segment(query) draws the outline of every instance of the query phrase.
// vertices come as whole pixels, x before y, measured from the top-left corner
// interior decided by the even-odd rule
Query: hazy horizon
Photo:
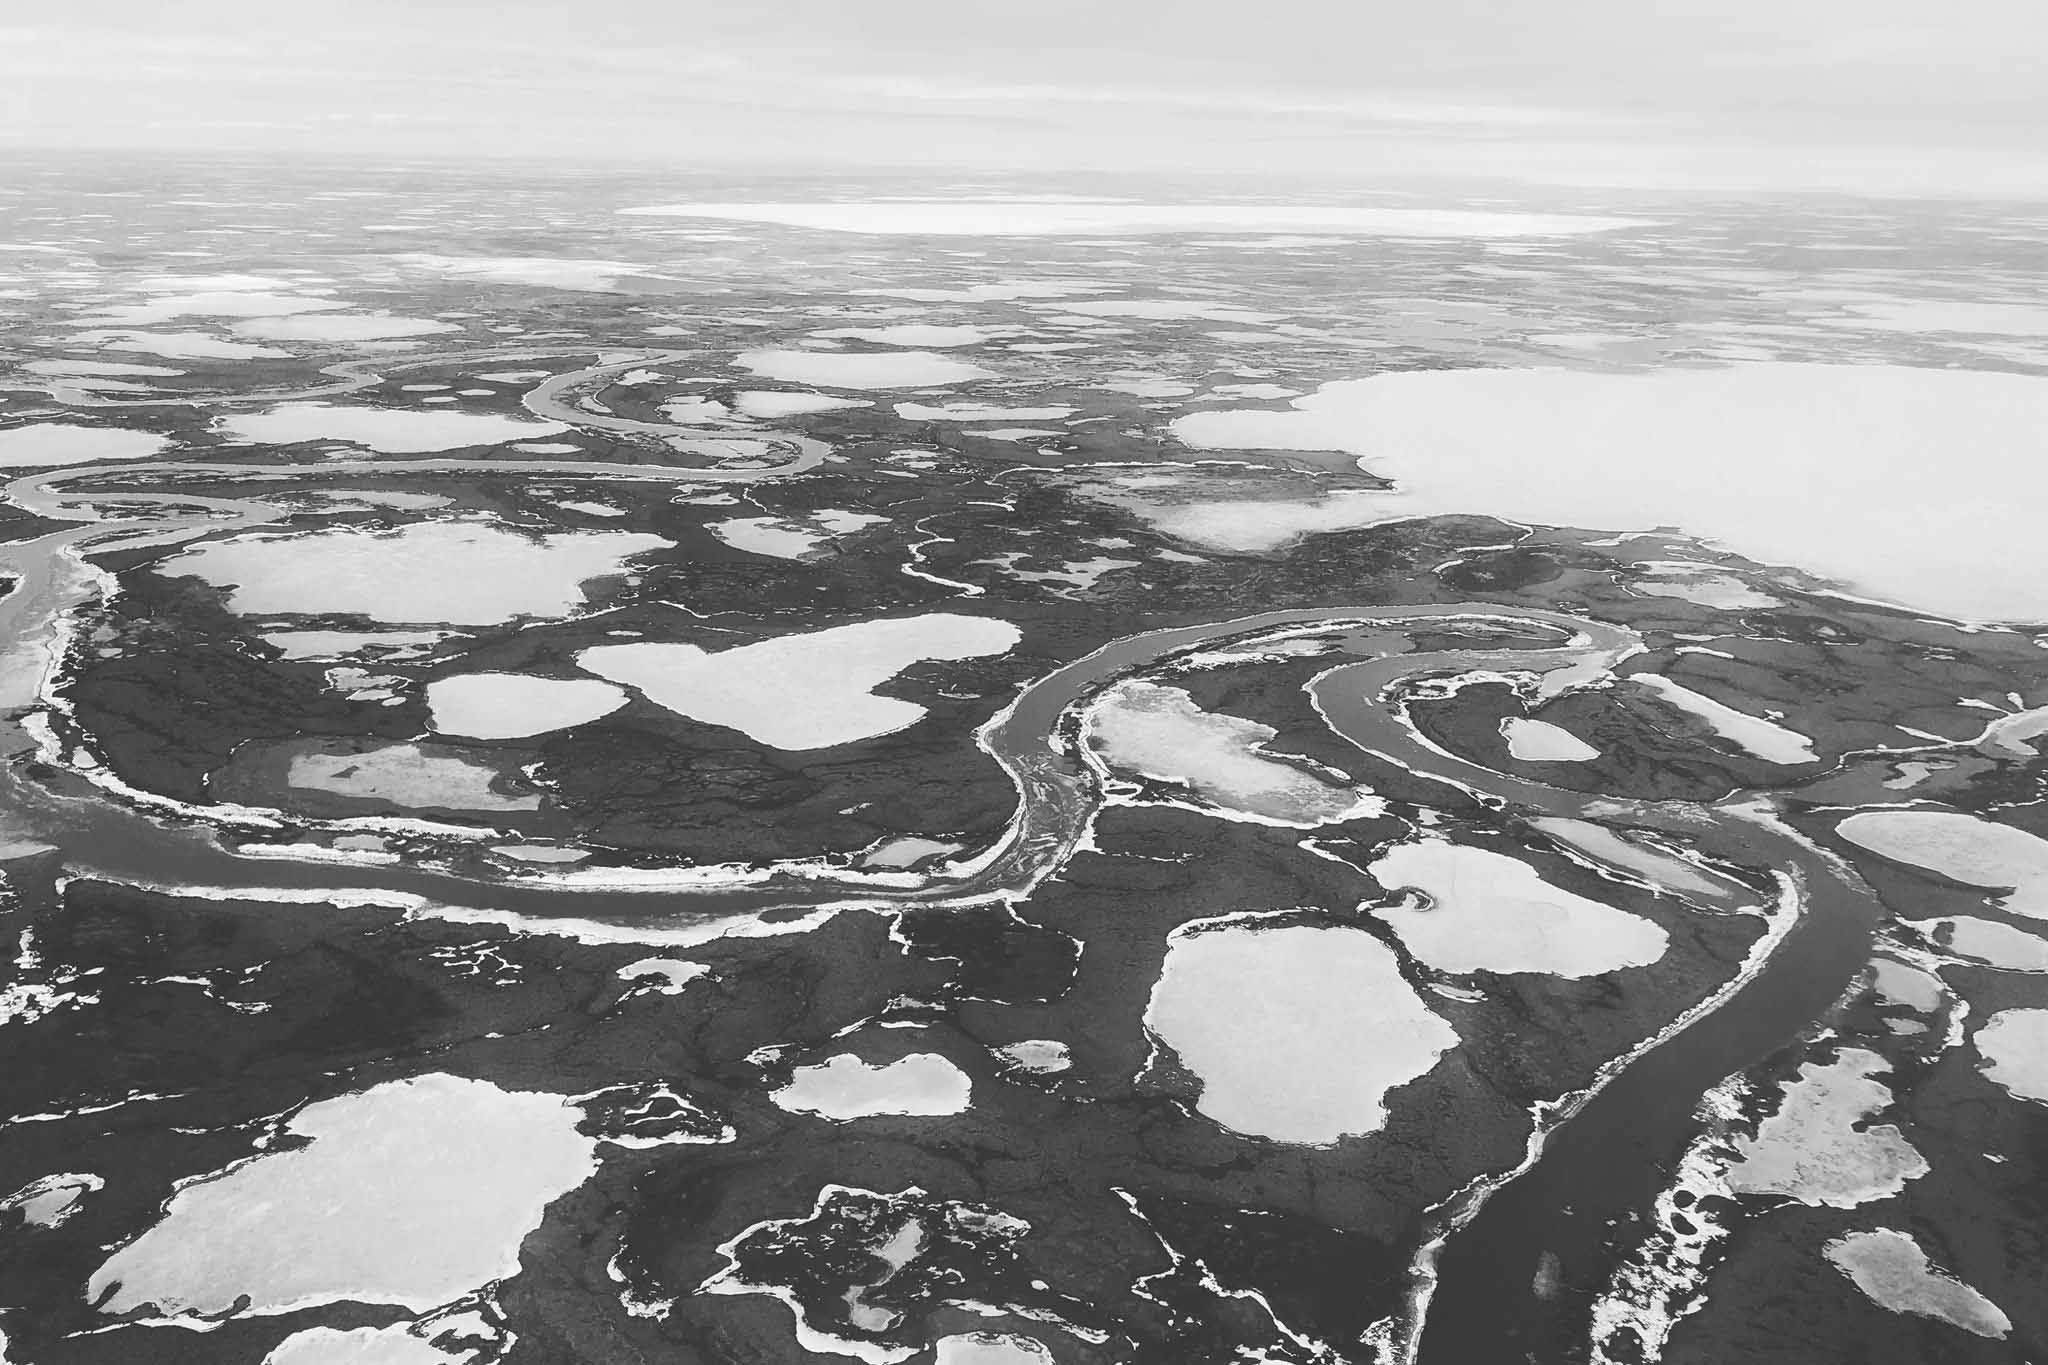
[[[2048,17],[2013,0],[1969,0],[1937,12],[1899,0],[1640,8],[1615,0],[1574,0],[1533,13],[1472,1],[1382,11],[1288,0],[1245,11],[1211,2],[1086,7],[1058,0],[1021,17],[907,0],[848,7],[807,0],[742,10],[628,1],[562,32],[554,5],[358,2],[343,14],[212,0],[175,8],[89,0],[0,31],[0,148],[440,157],[490,155],[732,170],[1246,173],[1314,183],[1456,180],[1606,190],[2048,197]]]

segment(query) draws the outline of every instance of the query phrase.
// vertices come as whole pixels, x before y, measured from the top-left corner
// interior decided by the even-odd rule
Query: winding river
[[[1489,604],[1314,607],[1157,629],[1120,639],[1033,682],[979,732],[979,745],[1015,784],[1017,808],[1005,836],[974,857],[924,873],[857,872],[820,861],[623,876],[594,870],[496,879],[422,861],[396,865],[243,851],[220,842],[214,816],[111,788],[106,775],[64,766],[67,747],[51,721],[54,677],[71,619],[109,585],[88,554],[165,546],[280,520],[290,513],[261,499],[186,495],[178,481],[340,482],[361,475],[541,475],[554,479],[744,482],[798,474],[825,459],[827,447],[802,435],[746,431],[744,441],[786,455],[774,466],[707,468],[549,460],[365,459],[302,465],[166,462],[67,468],[14,479],[4,496],[29,512],[77,523],[0,549],[0,569],[19,580],[0,604],[0,739],[14,760],[0,770],[0,835],[57,847],[70,873],[188,894],[296,900],[356,898],[424,914],[507,923],[526,930],[680,945],[852,908],[968,904],[1021,897],[1064,864],[1085,838],[1104,798],[1078,747],[1078,714],[1103,687],[1200,649],[1371,628],[1385,653],[1328,669],[1310,684],[1314,702],[1334,731],[1364,752],[1472,793],[1510,816],[1566,818],[1680,834],[1709,859],[1777,874],[1788,921],[1735,982],[1554,1111],[1521,1170],[1477,1184],[1431,1215],[1415,1265],[1409,1319],[1391,1339],[1394,1361],[1454,1365],[1582,1358],[1591,1299],[1613,1266],[1607,1247],[1619,1224],[1650,1204],[1694,1130],[1693,1108],[1704,1091],[1798,1035],[1841,994],[1867,959],[1876,905],[1840,862],[1800,838],[1753,798],[1704,803],[1608,801],[1498,773],[1434,747],[1407,721],[1400,690],[1414,681],[1481,670],[1531,675],[1540,694],[1598,683],[1641,644],[1629,630],[1562,614]],[[602,417],[569,400],[621,370],[684,352],[640,352],[549,379],[525,397],[528,409],[552,419],[730,460],[737,433]],[[1460,627],[1555,639],[1549,647],[1406,650],[1416,625],[1438,638]],[[334,367],[338,385],[247,401],[323,396],[376,382],[392,362]],[[25,758],[55,764],[55,776],[29,777]]]

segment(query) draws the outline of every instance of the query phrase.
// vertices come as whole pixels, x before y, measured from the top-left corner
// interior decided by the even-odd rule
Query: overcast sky
[[[519,0],[188,0],[68,0],[0,28],[0,145],[613,157],[733,166],[946,164],[1006,169],[1262,170],[1346,180],[1408,174],[1495,175],[1564,184],[2048,195],[2048,5],[2039,0],[1651,0],[1004,0],[615,0],[579,5]]]

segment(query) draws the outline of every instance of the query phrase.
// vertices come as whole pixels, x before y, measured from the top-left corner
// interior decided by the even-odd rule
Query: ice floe
[[[1522,860],[1485,849],[1432,839],[1395,846],[1364,869],[1389,892],[1419,891],[1425,900],[1375,908],[1372,913],[1388,922],[1415,958],[1440,971],[1456,974],[1483,971],[1503,973],[1532,972],[1578,978],[1649,965],[1663,958],[1670,936],[1655,922],[1551,885]]]
[[[1205,921],[1183,926],[1173,932],[1166,961],[1145,1013],[1145,1026],[1200,1082],[1195,1110],[1232,1131],[1296,1144],[1325,1145],[1384,1126],[1387,1093],[1428,1073],[1458,1041],[1457,1033],[1406,984],[1393,951],[1362,929],[1296,926],[1261,929],[1250,921]]]

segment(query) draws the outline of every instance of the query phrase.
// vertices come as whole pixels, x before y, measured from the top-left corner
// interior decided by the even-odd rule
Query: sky
[[[1060,171],[1256,172],[1350,184],[1438,176],[1590,188],[1819,191],[2048,197],[2048,5],[2032,0],[1262,0],[1248,5],[1207,0],[721,0],[612,0],[583,7],[526,0],[350,0],[329,6],[243,0],[70,0],[0,25],[0,147],[187,149],[385,156],[494,155],[760,168],[918,166]]]

